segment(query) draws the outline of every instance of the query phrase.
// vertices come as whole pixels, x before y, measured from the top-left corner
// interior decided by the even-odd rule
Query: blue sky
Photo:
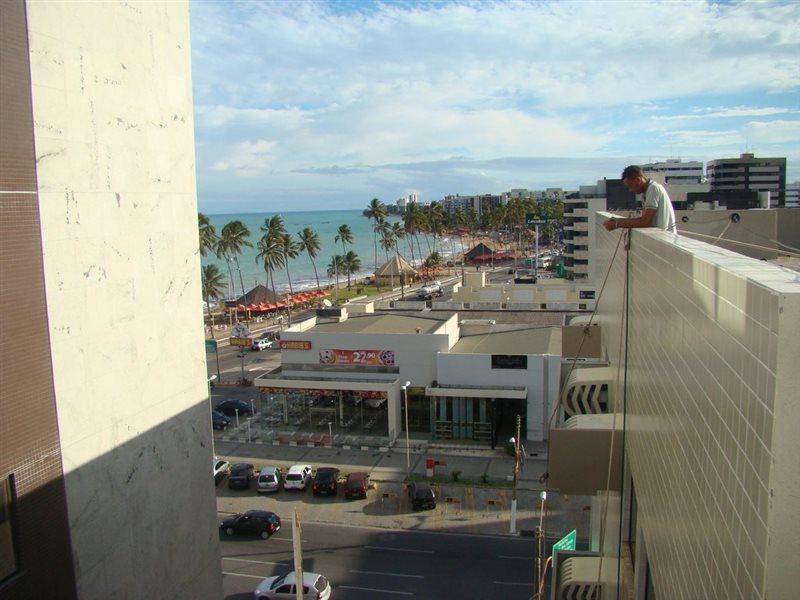
[[[414,190],[426,202],[446,195],[499,192],[512,188],[578,187],[604,177],[616,177],[626,164],[673,157],[704,161],[751,151],[762,156],[787,156],[790,182],[800,178],[800,7],[797,3],[621,2],[233,2],[195,1],[191,9],[199,209],[208,213],[361,208],[374,196],[388,203]]]

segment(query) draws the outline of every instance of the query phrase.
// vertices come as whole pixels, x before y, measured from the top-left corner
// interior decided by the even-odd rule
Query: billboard
[[[309,350],[313,347],[311,341],[297,340],[280,340],[279,347],[283,350]]]
[[[343,364],[366,365],[394,366],[395,362],[394,350],[353,350],[331,349],[325,349],[319,351],[319,356],[320,364]]]

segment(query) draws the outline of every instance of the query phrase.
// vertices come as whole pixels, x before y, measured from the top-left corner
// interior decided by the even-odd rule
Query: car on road
[[[214,429],[221,430],[225,430],[230,423],[231,419],[219,411],[213,410],[212,413],[212,424]]]
[[[239,416],[253,416],[253,406],[247,401],[235,398],[229,398],[221,401],[215,406],[214,410],[230,417],[235,415],[238,409]]]
[[[433,281],[423,286],[417,290],[417,297],[420,299],[431,299],[434,297],[441,297],[443,294],[441,282],[437,281]]]
[[[294,571],[283,575],[265,578],[258,586],[254,592],[254,600],[269,600],[296,599],[296,579]],[[303,572],[303,599],[328,600],[331,596],[331,589],[330,582],[322,575],[310,572]]]
[[[369,488],[369,475],[365,472],[357,472],[348,474],[344,489],[344,495],[346,499],[361,498],[367,498],[367,492]]]
[[[225,460],[214,458],[213,463],[213,473],[215,485],[218,485],[230,472],[231,467],[229,462]]]
[[[228,536],[237,535],[256,535],[266,539],[276,532],[281,529],[281,519],[274,513],[269,511],[251,510],[244,513],[240,513],[227,517],[221,522],[220,527]]]
[[[328,467],[319,467],[315,474],[312,487],[312,493],[315,495],[337,495],[338,485],[339,469]]]
[[[428,483],[420,482],[414,482],[408,485],[408,495],[414,510],[429,509],[436,509],[436,500],[434,492],[430,485]]]
[[[272,340],[265,338],[260,338],[254,340],[251,346],[251,351],[260,351],[265,350],[274,346],[274,342]]]
[[[279,491],[281,480],[281,472],[279,468],[274,466],[262,467],[257,482],[257,492],[262,493]]]
[[[284,490],[295,490],[304,491],[310,481],[311,477],[312,469],[311,465],[292,465],[286,475],[284,481]]]
[[[250,482],[254,475],[254,467],[252,464],[244,463],[236,463],[231,468],[228,483],[229,489],[248,489],[250,486]]]

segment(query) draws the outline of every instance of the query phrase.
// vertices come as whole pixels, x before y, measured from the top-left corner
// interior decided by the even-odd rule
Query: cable
[[[778,253],[790,256],[800,257],[800,252],[780,251],[778,249],[734,240],[730,239],[725,239],[724,242],[765,250],[772,253]],[[694,235],[711,239],[717,239],[715,236],[688,231],[679,231],[679,235]]]
[[[740,223],[741,228],[755,236],[766,240],[784,248],[800,253],[800,249],[780,242],[776,239],[772,239],[764,235],[752,230],[746,226]]]

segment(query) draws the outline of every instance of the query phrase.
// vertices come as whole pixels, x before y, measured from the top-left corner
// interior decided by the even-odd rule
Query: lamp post
[[[516,438],[510,438],[510,442],[515,445],[515,460],[513,474],[513,482],[510,525],[510,534],[516,534],[517,495],[517,484],[520,467],[524,450],[520,440],[521,430],[521,416],[517,414],[517,433]]]
[[[537,543],[536,550],[537,550],[535,575],[534,582],[534,589],[538,598],[539,589],[544,575],[541,568],[542,560],[542,546],[544,537],[543,524],[543,517],[545,509],[545,504],[547,497],[547,492],[543,490],[540,494],[541,507],[540,508],[540,520],[539,525],[536,531]]]
[[[211,439],[212,451],[212,456],[216,458],[215,445],[214,435],[213,418],[213,411],[210,398],[211,392],[211,383],[217,379],[217,375],[212,375],[208,378],[209,392],[209,408],[212,425],[212,435]]]
[[[407,472],[411,473],[410,472],[410,452],[409,437],[408,414],[408,388],[411,384],[411,381],[406,381],[401,387],[404,396],[405,414],[405,422],[406,444],[407,466]]]

